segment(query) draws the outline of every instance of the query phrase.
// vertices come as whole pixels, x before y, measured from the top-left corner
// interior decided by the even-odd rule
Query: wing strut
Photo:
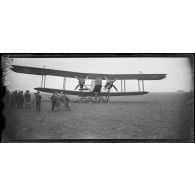
[[[140,83],[138,78],[138,89],[140,93]]]
[[[124,92],[126,92],[126,80],[124,80]]]
[[[142,87],[144,93],[144,80],[142,80]]]
[[[43,82],[43,76],[42,74],[41,84],[41,88],[42,88]]]
[[[126,80],[121,80],[121,92],[126,92]]]
[[[67,89],[66,88],[66,77],[64,77],[63,80],[63,90]]]
[[[142,87],[143,93],[145,91],[144,88],[144,81],[143,76],[141,76],[142,82]],[[138,88],[140,92],[140,87],[139,80],[138,78]],[[143,75],[142,71],[138,72]]]
[[[41,88],[44,87],[45,88],[46,79],[46,75],[42,75],[41,84]]]
[[[42,75],[41,84],[41,88],[44,87],[45,88],[46,77],[47,76],[42,74],[41,77]],[[42,67],[45,68],[45,66]]]
[[[44,88],[45,88],[46,76],[45,74],[44,79]]]

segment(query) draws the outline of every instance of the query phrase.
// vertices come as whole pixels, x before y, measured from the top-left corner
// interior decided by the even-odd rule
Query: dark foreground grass
[[[107,104],[92,104],[72,103],[70,104],[71,110],[69,113],[63,106],[59,112],[52,112],[50,102],[46,101],[42,102],[41,113],[36,113],[34,107],[30,110],[20,109],[7,106],[4,112],[6,119],[6,132],[8,136],[8,141],[24,140],[53,139],[133,139],[162,139],[166,140],[170,139],[177,140],[182,140],[185,142],[192,142],[194,138],[192,109],[188,103],[191,98],[189,94],[151,94],[139,97],[113,98],[111,102]]]

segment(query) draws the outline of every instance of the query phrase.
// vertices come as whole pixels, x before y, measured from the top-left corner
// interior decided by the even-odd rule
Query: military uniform
[[[18,107],[19,108],[23,108],[24,99],[23,92],[24,91],[19,91],[18,95],[17,93],[17,99],[16,97],[17,101],[16,99]]]
[[[54,92],[50,98],[52,106],[51,109],[53,112],[55,111],[56,99]]]
[[[14,106],[15,104],[15,99],[14,101],[15,96],[14,98],[15,94],[15,92],[12,92],[11,95],[11,105]]]
[[[7,89],[5,96],[5,103],[6,105],[10,105],[10,93]]]
[[[60,109],[60,100],[61,102],[60,95],[58,93],[56,96],[56,104],[55,108],[56,106],[56,111],[59,111]]]
[[[24,94],[25,106],[26,108],[31,109],[30,104],[31,100],[31,96],[29,92],[30,91],[26,91],[25,96]]]
[[[61,93],[60,98],[60,99],[64,106],[65,106],[65,95]]]
[[[65,97],[65,101],[66,107],[70,112],[70,109],[69,104],[70,100],[66,95]]]
[[[16,103],[16,106],[18,104],[17,99],[18,95],[18,91],[16,89],[14,93],[13,91],[13,107]]]
[[[35,92],[35,97],[36,111],[39,112],[40,112],[41,108],[41,96],[38,91],[36,94]]]
[[[23,108],[24,100],[23,90],[22,92],[21,90],[20,99],[20,108]]]
[[[19,109],[20,107],[20,95],[21,91],[19,91],[16,95],[16,103],[18,107]]]

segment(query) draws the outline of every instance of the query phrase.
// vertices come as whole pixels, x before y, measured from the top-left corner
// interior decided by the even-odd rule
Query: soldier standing
[[[21,108],[21,98],[22,100],[21,96],[21,92],[20,89],[17,95],[17,100],[18,108]]]
[[[20,99],[20,108],[23,108],[24,100],[23,90],[22,92],[21,90]]]
[[[69,104],[70,100],[66,95],[65,97],[65,101],[66,107],[70,112],[70,109]]]
[[[14,95],[14,106],[15,104],[18,105],[18,92],[19,91],[15,90]]]
[[[11,95],[11,103],[13,107],[15,103],[14,97],[15,99],[14,95],[15,97],[15,92],[12,92]]]
[[[64,106],[65,108],[65,96],[62,91],[60,94],[60,99]]]
[[[41,97],[40,92],[36,92],[38,93],[35,93],[35,101],[34,99],[36,106],[36,111],[39,112],[40,112],[41,108]]]
[[[16,95],[16,102],[19,109],[20,107],[20,95],[21,91],[19,89],[19,91]]]
[[[10,105],[10,98],[11,100],[10,95],[11,97],[9,90],[6,90],[5,99],[5,104]]]
[[[61,102],[60,95],[58,94],[56,94],[56,111],[59,111],[60,109],[60,100]]]
[[[31,97],[28,89],[25,93],[24,98],[25,102],[25,106],[27,109],[31,109],[30,104],[31,100]]]
[[[56,102],[56,96],[54,92],[50,98],[52,106],[51,109],[54,113],[55,110]]]

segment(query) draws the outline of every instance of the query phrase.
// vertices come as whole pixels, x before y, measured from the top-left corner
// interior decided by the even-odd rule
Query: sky
[[[118,74],[138,74],[140,70],[146,74],[167,74],[166,78],[162,80],[144,81],[145,91],[154,92],[175,92],[178,90],[188,91],[193,90],[192,78],[192,74],[193,70],[191,70],[190,63],[188,58],[181,58],[177,57],[173,58],[160,57],[146,58],[142,57],[138,58],[127,58],[13,58],[13,64],[16,65],[35,67],[43,68],[41,67],[45,66],[45,68],[61,70],[78,72],[95,73]],[[18,90],[29,90],[33,93],[35,87],[41,87],[41,76],[17,73],[9,70],[8,75],[8,83],[7,87],[9,91]],[[46,87],[49,88],[63,89],[63,77],[47,76],[46,81]],[[138,91],[138,86],[137,81],[132,80],[128,80],[126,83],[126,91]],[[78,82],[75,78],[66,78],[66,90],[74,90]],[[121,88],[120,81],[116,81],[114,84],[120,92]],[[90,84],[92,80],[88,80],[85,84]],[[106,83],[103,81],[103,85]]]

